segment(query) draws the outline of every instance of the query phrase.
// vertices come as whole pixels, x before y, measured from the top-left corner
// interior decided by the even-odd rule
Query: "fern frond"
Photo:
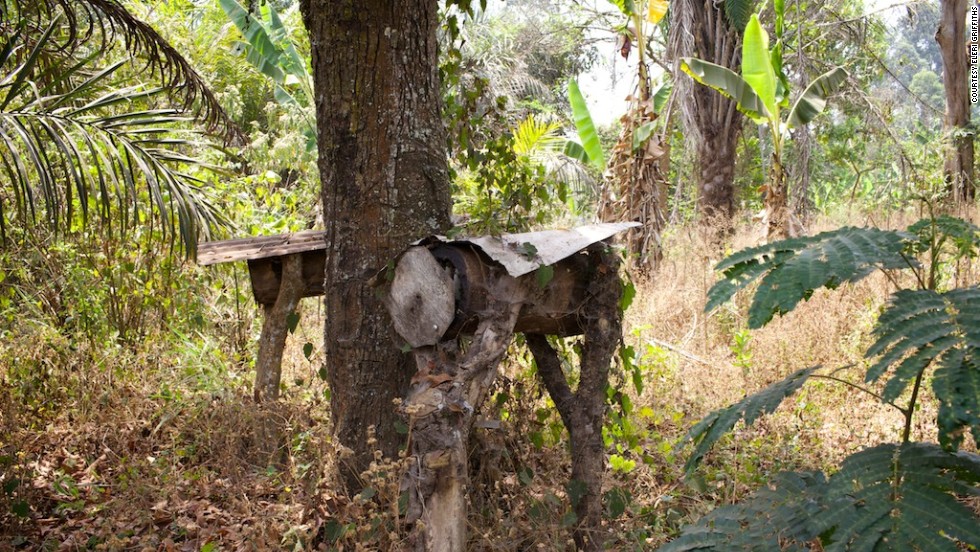
[[[729,551],[812,550],[812,543],[818,539],[826,552],[893,550],[956,552],[961,544],[976,547],[980,541],[980,526],[975,512],[958,501],[958,496],[980,496],[980,456],[968,453],[950,453],[930,443],[911,443],[906,445],[886,444],[867,449],[846,458],[840,470],[827,480],[822,473],[780,473],[769,484],[738,504],[719,508],[703,517],[696,525],[686,528],[680,537],[660,548],[660,552],[703,550]]]
[[[748,324],[751,329],[766,325],[776,314],[784,314],[792,310],[801,300],[808,299],[816,289],[823,287],[834,289],[843,283],[857,281],[878,269],[899,269],[917,265],[915,260],[904,255],[912,236],[903,232],[864,228],[846,227],[809,237],[784,240],[744,250],[722,261],[714,268],[723,272],[725,279],[718,282],[709,290],[706,311],[714,309],[730,299],[735,293],[761,277],[761,281],[750,306]]]
[[[914,379],[935,361],[939,365],[933,381],[933,388],[940,402],[939,421],[939,440],[945,447],[956,448],[963,442],[962,430],[971,429],[975,441],[980,442],[980,377],[977,364],[980,353],[980,287],[972,286],[941,293],[930,290],[901,290],[892,295],[874,330],[877,339],[865,353],[868,358],[879,357],[866,373],[866,382],[876,381],[894,367],[893,372],[883,391],[883,400],[891,401],[898,397]]]
[[[725,16],[729,23],[733,27],[740,33],[744,32],[747,23],[755,7],[755,0],[725,0],[724,4],[725,10]]]
[[[658,552],[682,552],[694,550],[743,551],[747,552],[794,551],[810,550],[803,544],[817,537],[809,520],[821,510],[823,496],[826,492],[827,481],[823,473],[806,473],[784,472],[776,475],[770,483],[740,503],[718,508],[701,518],[697,523],[685,527],[681,536],[659,548]]]
[[[795,393],[820,366],[816,366],[799,370],[786,378],[728,407],[711,413],[690,429],[684,439],[695,442],[695,448],[685,465],[685,470],[689,474],[696,468],[704,456],[718,440],[731,430],[740,419],[749,425],[764,414],[773,412],[785,398]]]
[[[927,443],[912,443],[903,445],[886,444],[867,449],[845,459],[840,471],[830,478],[823,509],[812,517],[813,530],[822,535],[829,535],[830,544],[825,542],[825,551],[930,550],[955,552],[958,548],[956,541],[973,546],[980,544],[980,524],[974,512],[956,500],[956,495],[979,495],[976,484],[980,479],[980,457],[974,454],[947,452],[935,445]]]
[[[980,228],[968,221],[947,215],[941,215],[934,218],[923,219],[909,226],[907,230],[918,238],[917,242],[913,243],[911,249],[913,253],[928,251],[934,243],[941,246],[948,241],[952,244],[958,255],[968,257],[975,257],[980,249]]]

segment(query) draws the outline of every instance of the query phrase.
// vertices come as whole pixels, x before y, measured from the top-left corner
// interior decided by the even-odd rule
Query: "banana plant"
[[[313,96],[313,78],[307,68],[307,63],[289,36],[289,31],[272,5],[267,5],[266,20],[258,19],[236,0],[219,0],[220,5],[233,24],[239,29],[245,41],[242,45],[244,47],[246,60],[274,82],[274,96],[277,102],[285,107],[298,110],[302,113],[305,124],[304,132],[308,138],[308,148],[315,148],[316,122],[311,108]]]
[[[772,139],[773,149],[767,182],[763,189],[769,239],[790,236],[789,214],[787,210],[786,176],[782,163],[782,156],[790,130],[804,126],[825,110],[828,98],[849,77],[845,69],[838,67],[814,79],[799,96],[790,108],[789,101],[789,84],[782,67],[783,0],[776,0],[774,4],[776,15],[776,42],[770,50],[768,34],[761,25],[757,13],[751,16],[745,30],[742,54],[742,75],[724,67],[694,58],[681,59],[681,69],[696,81],[721,93],[736,102],[738,109],[758,124],[765,125]],[[788,107],[787,116],[782,114]]]

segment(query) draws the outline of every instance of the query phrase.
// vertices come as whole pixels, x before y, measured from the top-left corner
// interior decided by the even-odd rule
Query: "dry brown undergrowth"
[[[329,473],[343,456],[329,438],[328,405],[316,373],[318,353],[308,362],[302,349],[305,339],[292,339],[287,349],[283,380],[288,388],[281,403],[259,407],[252,402],[244,369],[222,365],[232,384],[215,381],[203,388],[172,341],[147,339],[149,345],[95,352],[50,329],[22,322],[10,328],[0,356],[0,479],[9,492],[0,492],[0,550],[240,550],[305,549],[315,539],[341,550],[398,549],[398,466],[381,459],[365,477],[365,491],[351,500],[336,490]],[[633,398],[636,447],[610,451],[636,465],[608,473],[606,487],[626,490],[632,499],[623,516],[606,521],[614,549],[648,549],[718,503],[737,500],[781,468],[824,468],[866,444],[898,439],[899,415],[849,388],[823,381],[812,384],[778,411],[717,448],[693,484],[682,481],[683,452],[673,445],[698,418],[806,365],[843,366],[858,362],[875,316],[891,288],[887,279],[875,277],[837,292],[815,294],[808,303],[761,330],[745,332],[744,304],[709,315],[703,312],[705,292],[715,279],[711,268],[724,252],[705,243],[706,231],[680,227],[666,237],[666,258],[656,276],[637,281],[637,298],[627,316],[627,339],[641,356],[646,381],[643,395]],[[528,359],[519,355],[503,368],[494,403],[484,410],[488,428],[478,430],[472,453],[471,540],[473,550],[550,550],[566,548],[569,536],[562,523],[568,509],[564,486],[569,470],[565,439],[551,430],[557,418],[542,389],[527,375]],[[270,421],[281,431],[281,444],[274,452],[260,445],[256,430]],[[302,325],[307,339],[320,329],[316,306],[308,306]],[[757,230],[742,229],[732,239],[728,252],[753,244]],[[842,370],[837,376],[859,382],[861,370]],[[891,228],[909,223],[911,218],[875,222]],[[17,362],[47,371],[26,375]],[[741,333],[748,343],[739,350],[734,337]],[[919,418],[929,428],[929,412]]]

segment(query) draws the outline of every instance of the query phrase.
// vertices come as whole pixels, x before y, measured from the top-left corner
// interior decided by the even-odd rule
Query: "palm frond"
[[[60,86],[46,86],[35,81],[42,52],[51,51],[56,29],[63,25],[58,16],[27,50],[23,41],[10,50],[24,49],[24,56],[8,55],[0,68],[0,163],[7,177],[0,186],[0,209],[2,213],[1,232],[13,220],[25,227],[41,219],[56,230],[87,222],[93,207],[109,232],[133,227],[136,223],[159,223],[164,236],[179,238],[186,253],[193,255],[198,239],[208,234],[210,227],[223,222],[218,210],[206,200],[198,180],[182,171],[189,165],[203,166],[188,153],[203,144],[197,132],[187,128],[194,118],[184,115],[183,109],[166,106],[170,97],[167,87],[116,86],[116,76],[125,63],[121,62],[93,71],[69,55],[57,63],[49,59],[46,71],[60,74]]]
[[[224,111],[214,94],[188,61],[153,28],[133,15],[118,0],[41,0],[37,2],[0,2],[0,20],[37,31],[48,27],[48,23],[63,17],[63,22],[55,39],[39,38],[36,42],[45,44],[45,53],[63,58],[75,56],[85,46],[103,53],[111,48],[121,37],[123,46],[129,54],[143,63],[142,73],[154,76],[185,111],[193,111],[197,119],[204,123],[209,132],[219,132],[228,142],[243,143],[244,139],[240,130]],[[24,71],[36,82],[43,83],[41,75],[34,71]],[[13,90],[15,95],[19,90],[15,86]],[[61,77],[58,72],[51,77]]]

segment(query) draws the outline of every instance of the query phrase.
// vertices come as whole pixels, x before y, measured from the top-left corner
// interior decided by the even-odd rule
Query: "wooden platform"
[[[302,297],[309,297],[323,295],[325,255],[325,231],[309,230],[290,234],[246,238],[202,243],[198,245],[198,264],[203,266],[244,260],[248,262],[253,294],[257,303],[261,305],[270,306],[276,302],[281,285],[283,256],[298,255],[302,256],[302,272],[304,283]]]
[[[201,266],[244,260],[255,260],[317,250],[325,250],[325,232],[318,230],[308,230],[295,233],[270,236],[266,236],[199,243],[198,248],[197,261]]]

